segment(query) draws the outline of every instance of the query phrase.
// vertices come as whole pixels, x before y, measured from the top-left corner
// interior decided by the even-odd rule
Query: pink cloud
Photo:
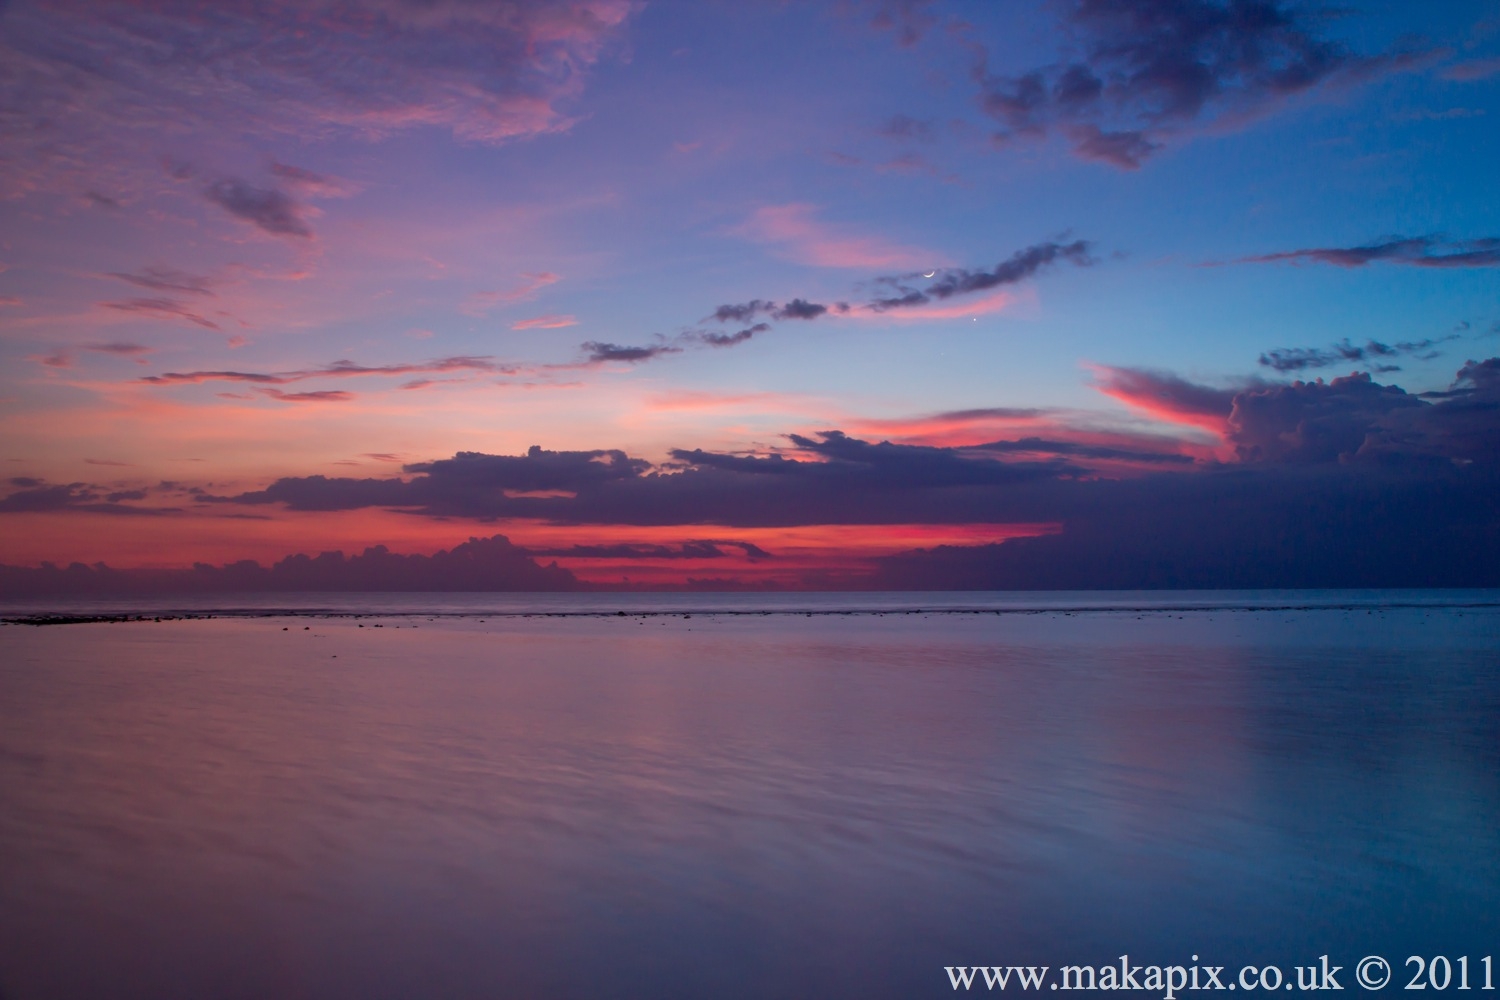
[[[562,280],[560,276],[551,272],[522,273],[523,282],[511,288],[477,292],[469,296],[461,306],[459,311],[471,316],[482,317],[495,308],[501,305],[530,300],[540,289]]]
[[[109,190],[143,165],[140,151],[162,146],[144,135],[251,131],[266,136],[382,138],[414,127],[440,127],[462,140],[492,143],[567,130],[575,120],[564,106],[582,94],[587,74],[639,5],[635,0],[529,0],[523,3],[410,3],[393,0],[293,0],[205,5],[195,0],[157,0],[148,4],[65,1],[8,11],[5,61],[16,92],[27,96],[15,133],[24,143],[0,168],[0,187],[10,192],[67,187]],[[161,52],[193,53],[193,58],[162,58]]]
[[[70,351],[62,349],[48,355],[29,355],[26,359],[47,367],[61,369],[73,368],[74,359]]]
[[[1491,57],[1457,63],[1443,70],[1441,74],[1445,79],[1457,81],[1475,81],[1489,78],[1500,73],[1500,57]]]
[[[845,315],[855,318],[874,319],[885,321],[897,320],[908,321],[922,321],[942,319],[965,319],[1002,312],[1014,306],[1020,298],[1015,292],[999,291],[983,297],[967,301],[949,302],[907,307],[900,310],[879,310],[863,305],[853,305]]]
[[[102,307],[117,311],[159,318],[179,319],[207,329],[220,330],[219,325],[173,300],[164,298],[134,298],[129,300],[99,303]]]
[[[822,267],[876,269],[880,268],[907,269],[934,266],[942,262],[931,252],[890,242],[881,237],[852,234],[835,229],[815,219],[816,208],[803,202],[777,206],[765,206],[756,210],[748,220],[730,231],[734,234],[756,242],[775,246],[781,255],[799,263]]]
[[[1219,436],[1224,435],[1236,392],[1232,389],[1221,389],[1192,383],[1168,373],[1140,369],[1093,365],[1098,391],[1158,420],[1197,427]]]
[[[574,316],[565,314],[547,314],[518,321],[512,325],[511,330],[542,329],[557,329],[577,325],[578,321]]]

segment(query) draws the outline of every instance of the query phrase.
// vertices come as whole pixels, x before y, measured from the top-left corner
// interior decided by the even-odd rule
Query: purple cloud
[[[229,370],[174,372],[142,377],[139,381],[157,385],[192,384],[213,381],[247,382],[265,385],[283,385],[315,378],[337,378],[442,373],[458,371],[494,372],[511,375],[517,371],[515,367],[498,364],[488,356],[457,356],[418,363],[366,366],[342,359],[324,367],[276,373],[245,372]]]
[[[877,283],[892,288],[894,293],[872,300],[870,307],[878,311],[924,305],[936,300],[942,300],[1021,282],[1059,261],[1065,260],[1083,268],[1096,263],[1090,254],[1091,244],[1083,239],[1064,244],[1048,242],[1024,248],[991,269],[972,270],[962,269],[945,269],[937,273],[926,289],[917,289],[910,284],[923,275],[910,274],[876,279]]]
[[[1064,27],[1082,49],[1075,58],[1013,75],[990,72],[985,55],[975,72],[982,109],[1002,126],[997,141],[1043,137],[1058,129],[1069,137],[1076,156],[1134,170],[1163,146],[1169,136],[1264,113],[1284,99],[1337,79],[1356,79],[1405,64],[1403,56],[1362,57],[1321,36],[1294,7],[1274,0],[1069,0],[1064,9]]]
[[[1436,235],[1410,238],[1395,237],[1381,242],[1346,248],[1317,248],[1278,252],[1242,258],[1242,262],[1257,263],[1288,261],[1294,262],[1309,261],[1349,268],[1360,267],[1377,262],[1432,268],[1454,268],[1500,266],[1500,238],[1492,237],[1461,241],[1447,241]]]
[[[1369,362],[1374,364],[1376,372],[1387,372],[1400,370],[1391,361],[1404,356],[1415,356],[1423,360],[1430,360],[1439,356],[1435,345],[1458,338],[1461,334],[1453,334],[1442,338],[1387,344],[1372,339],[1361,345],[1352,344],[1347,338],[1329,348],[1282,348],[1263,353],[1259,359],[1259,364],[1283,373],[1301,371],[1351,362]]]
[[[581,93],[586,75],[638,6],[630,0],[511,0],[410,3],[387,0],[226,2],[207,7],[192,0],[164,0],[146,5],[119,0],[62,0],[46,4],[16,4],[8,8],[0,58],[8,68],[9,105],[18,117],[10,135],[22,144],[0,166],[0,189],[109,187],[89,180],[103,175],[127,182],[130,165],[140,166],[145,135],[179,134],[184,126],[208,133],[233,129],[273,137],[324,138],[335,135],[372,139],[420,127],[441,127],[462,140],[494,143],[567,129],[573,122],[564,107]]]
[[[161,318],[166,318],[183,320],[203,328],[217,331],[221,329],[218,324],[174,300],[163,298],[133,298],[126,300],[99,303],[101,307],[117,311]]]
[[[253,224],[264,231],[273,235],[308,239],[314,236],[304,217],[306,208],[279,190],[257,188],[238,178],[225,178],[214,182],[204,192],[205,197],[231,214]]]
[[[133,285],[155,291],[213,296],[211,278],[164,267],[149,266],[136,273],[112,272],[107,275]]]
[[[662,356],[681,352],[681,348],[663,344],[648,346],[624,346],[606,342],[590,341],[580,346],[587,354],[589,362],[623,362],[634,363],[651,360]]]

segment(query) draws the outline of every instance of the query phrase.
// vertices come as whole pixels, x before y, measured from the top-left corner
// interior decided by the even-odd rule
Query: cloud
[[[1500,57],[1491,57],[1460,62],[1447,67],[1442,71],[1441,76],[1446,79],[1456,81],[1468,82],[1487,79],[1500,73]]]
[[[349,138],[373,140],[418,128],[444,129],[460,140],[493,144],[567,129],[573,121],[565,107],[581,93],[587,73],[639,5],[631,0],[439,0],[429,3],[370,0],[273,0],[259,3],[221,3],[208,10],[194,0],[160,0],[147,5],[118,0],[61,0],[55,3],[10,5],[0,57],[7,70],[0,97],[13,119],[14,152],[2,166],[10,191],[73,185],[86,191],[141,156],[183,130],[306,140]],[[280,164],[289,183],[308,184],[290,168]]]
[[[194,384],[212,381],[233,381],[272,385],[282,385],[317,378],[337,378],[442,373],[458,371],[474,371],[513,374],[519,369],[497,363],[489,356],[455,356],[420,363],[373,366],[360,365],[348,360],[340,360],[324,367],[276,373],[241,372],[232,370],[172,372],[142,377],[139,381],[155,385]]]
[[[288,393],[268,386],[254,390],[277,401],[288,402],[344,402],[355,398],[351,392],[336,390],[308,391]]]
[[[878,312],[926,305],[935,301],[1018,283],[1033,276],[1041,270],[1060,260],[1070,261],[1077,266],[1091,266],[1095,261],[1089,254],[1091,244],[1083,239],[1064,244],[1049,242],[1034,245],[1018,251],[1006,260],[987,270],[945,269],[937,273],[926,289],[918,289],[911,284],[922,275],[910,274],[876,279],[878,284],[892,290],[888,293],[872,301],[869,306]]]
[[[1099,366],[1100,390],[1159,419],[1201,427],[1220,435],[1239,463],[1293,466],[1415,462],[1496,464],[1500,453],[1500,359],[1465,364],[1447,391],[1412,396],[1398,386],[1377,383],[1365,372],[1324,381],[1284,384],[1250,383],[1239,389],[1220,389],[1196,384],[1166,373]]]
[[[9,295],[0,295],[0,306],[19,306],[24,304],[23,300],[17,296]]]
[[[147,266],[137,273],[110,272],[109,276],[142,288],[158,291],[213,296],[212,280],[205,276],[196,275],[174,269],[156,266]]]
[[[1034,524],[1108,515],[1113,498],[1133,497],[1132,481],[1207,477],[1239,487],[1247,498],[1269,495],[1298,470],[1365,470],[1358,475],[1415,484],[1441,471],[1470,468],[1493,479],[1500,468],[1500,360],[1466,365],[1448,393],[1434,403],[1358,375],[1325,383],[1251,386],[1237,391],[1208,389],[1162,373],[1118,372],[1114,377],[1155,406],[1164,398],[1191,421],[1211,417],[1233,452],[1230,462],[1191,463],[1151,448],[1025,435],[980,445],[930,446],[868,441],[835,430],[787,436],[788,450],[766,454],[728,454],[695,449],[673,449],[670,464],[659,467],[617,451],[549,452],[536,448],[521,456],[462,453],[451,459],[406,466],[408,478],[331,479],[320,476],[281,478],[263,490],[215,499],[218,503],[277,504],[302,511],[396,508],[431,517],[530,518],[559,524],[722,525],[757,527],[821,524]],[[1197,487],[1161,486],[1168,493]]]
[[[393,554],[385,545],[376,545],[348,558],[339,551],[288,556],[268,568],[248,560],[217,567],[201,563],[185,570],[114,570],[100,563],[92,567],[76,563],[64,569],[49,565],[35,568],[0,566],[0,595],[41,595],[335,591],[478,592],[509,591],[551,592],[581,589],[573,573],[554,564],[543,567],[524,549],[513,545],[503,534],[487,538],[475,538],[430,556]]]
[[[727,347],[734,346],[749,340],[757,334],[771,330],[770,324],[762,322],[739,330],[732,333],[703,332],[699,335],[702,341],[712,347]]]
[[[739,548],[744,556],[753,560],[773,558],[771,554],[751,542],[711,539],[687,541],[675,547],[667,545],[643,543],[625,543],[605,545],[576,545],[569,547],[527,549],[531,555],[587,559],[627,559],[662,560],[725,558],[728,554],[722,547]]]
[[[1077,466],[1053,459],[1013,461],[951,449],[865,442],[833,430],[813,437],[788,436],[800,458],[727,455],[699,450],[673,450],[674,472],[618,451],[550,452],[535,447],[522,457],[461,453],[452,459],[406,466],[410,479],[331,479],[320,476],[284,478],[259,491],[214,499],[220,503],[284,505],[293,510],[350,510],[373,506],[403,508],[432,517],[537,518],[562,523],[678,524],[715,523],[748,525],[910,523],[913,511],[956,500],[956,514],[939,520],[992,521],[990,514],[973,515],[994,497],[987,490],[1077,474]]]
[[[778,321],[792,319],[813,320],[830,312],[830,307],[824,304],[811,302],[801,298],[795,298],[783,305],[779,305],[774,301],[755,299],[743,304],[720,305],[705,321],[747,323],[759,314]],[[849,307],[841,302],[832,308],[837,312],[847,312]]]
[[[130,342],[107,342],[82,345],[83,349],[92,352],[130,358],[138,364],[147,364],[147,356],[154,352],[150,347]]]
[[[1288,261],[1294,262],[1309,261],[1351,268],[1378,262],[1435,268],[1487,267],[1500,265],[1500,238],[1493,237],[1462,241],[1446,241],[1437,235],[1410,238],[1394,237],[1378,243],[1346,248],[1318,248],[1293,250],[1242,258],[1242,262],[1257,263]]]
[[[231,214],[251,223],[271,235],[311,239],[313,233],[305,218],[308,209],[277,189],[255,187],[238,178],[225,178],[214,182],[204,192],[205,197]]]
[[[917,119],[903,114],[897,114],[886,120],[877,130],[878,134],[892,139],[903,140],[930,140],[934,134],[934,127],[930,121]]]
[[[730,231],[736,235],[778,248],[781,255],[796,262],[821,267],[844,268],[905,268],[925,266],[934,261],[934,255],[926,251],[893,243],[879,237],[854,235],[836,230],[815,219],[816,208],[810,204],[794,203],[759,208],[745,222]]]
[[[511,326],[511,330],[542,329],[557,329],[577,325],[578,321],[575,316],[563,314],[547,314],[518,321]]]
[[[1192,383],[1170,373],[1141,369],[1100,365],[1094,367],[1096,378],[1095,387],[1103,393],[1159,419],[1200,427],[1215,433],[1221,433],[1232,411],[1237,394],[1235,390],[1214,388]]]
[[[1436,345],[1458,338],[1458,333],[1446,337],[1409,342],[1401,342],[1391,345],[1371,339],[1361,346],[1352,344],[1347,338],[1329,348],[1282,348],[1263,353],[1259,359],[1259,364],[1283,373],[1303,371],[1312,368],[1322,368],[1346,362],[1376,362],[1376,372],[1396,371],[1400,368],[1389,363],[1380,364],[1376,359],[1394,359],[1413,354],[1423,360],[1430,360],[1439,356]]]
[[[333,176],[320,174],[298,167],[272,160],[268,168],[271,173],[287,186],[305,197],[349,197],[357,193],[360,189],[359,185],[346,179]]]
[[[907,47],[917,44],[938,21],[930,9],[937,0],[843,0],[844,10],[866,19],[874,29],[892,31],[900,45]]]
[[[1070,504],[1061,531],[989,545],[919,549],[876,559],[877,571],[860,585],[874,589],[925,590],[1249,589],[1290,588],[1493,587],[1500,583],[1500,544],[1493,529],[1493,496],[1500,483],[1492,468],[1435,469],[1418,476],[1394,476],[1363,466],[1299,469],[1273,467],[1251,475],[1235,467],[1192,474],[1167,474],[1099,483],[1083,503]]]
[[[1135,398],[1189,417],[1213,417],[1230,448],[1224,461],[1185,461],[1150,448],[1034,432],[984,444],[933,446],[863,440],[837,430],[788,435],[782,450],[741,454],[679,448],[659,467],[616,450],[553,452],[534,447],[522,455],[457,454],[450,459],[407,465],[399,478],[287,477],[247,494],[199,497],[221,508],[275,506],[306,512],[385,508],[431,518],[526,519],[554,525],[762,528],[851,525],[1029,525],[1027,536],[1050,524],[1052,533],[995,546],[953,546],[907,552],[872,564],[871,576],[840,578],[841,586],[975,587],[1493,586],[1500,582],[1500,536],[1495,533],[1494,497],[1500,494],[1500,362],[1499,358],[1464,364],[1448,389],[1420,397],[1360,375],[1325,382],[1248,385],[1235,390],[1206,388],[1169,374],[1102,368],[1099,376]],[[734,536],[722,530],[689,544],[629,543],[543,549],[557,558],[671,560],[714,557],[701,543],[732,554]],[[0,505],[0,510],[74,509],[111,501],[107,491],[78,484],[60,489],[25,480]]]
[[[750,321],[756,316],[762,314],[768,315],[776,310],[776,303],[759,299],[754,299],[747,303],[722,305],[716,309],[710,318],[720,323],[733,322],[741,323]]]
[[[556,503],[609,483],[636,478],[651,468],[649,463],[616,450],[556,452],[533,446],[522,456],[505,456],[461,451],[449,459],[406,465],[405,471],[416,475],[411,479],[331,479],[323,476],[280,478],[265,489],[229,497],[211,498],[218,503],[261,504],[280,503],[294,510],[324,511],[357,509],[371,506],[418,507],[438,516],[442,514],[493,517],[508,510]],[[551,494],[540,498],[526,494]]]
[[[163,298],[134,298],[126,300],[98,303],[101,307],[117,311],[156,317],[183,320],[203,328],[217,331],[222,328],[215,322],[188,308],[183,304],[174,300]]]
[[[650,360],[663,356],[680,352],[681,348],[663,344],[648,346],[624,346],[606,342],[590,341],[580,345],[587,354],[589,362],[608,362],[617,361],[633,363]]]
[[[177,508],[158,508],[133,506],[123,501],[141,500],[146,497],[145,491],[113,491],[105,487],[76,482],[64,485],[46,485],[43,481],[27,477],[18,477],[10,480],[11,484],[22,488],[0,500],[0,514],[79,512],[132,516],[159,516],[177,512]]]
[[[60,349],[51,354],[41,355],[28,355],[27,359],[43,366],[56,369],[67,369],[72,367],[74,363],[74,357],[68,349]]]
[[[1074,142],[1073,152],[1080,158],[1109,164],[1122,169],[1136,170],[1152,155],[1163,148],[1164,143],[1151,139],[1144,130],[1105,131],[1093,124],[1070,127],[1067,132]]]
[[[1357,454],[1371,433],[1384,425],[1385,419],[1397,409],[1430,406],[1396,386],[1375,384],[1369,375],[1361,373],[1323,382],[1296,382],[1289,386],[1273,386],[1237,394],[1227,422],[1228,436],[1242,461],[1334,463]]]
[[[973,316],[1003,309],[1013,301],[1007,292],[992,290],[1024,281],[1058,261],[1067,260],[1080,267],[1095,264],[1088,241],[1078,240],[1067,243],[1048,242],[1026,247],[991,269],[946,269],[927,273],[877,277],[872,283],[884,292],[863,306],[838,301],[830,305],[798,297],[781,304],[773,300],[757,298],[745,302],[720,305],[700,323],[746,324],[761,316],[771,321],[813,320],[828,316],[872,316],[889,314],[894,317],[926,320]],[[609,343],[589,342],[582,345],[591,362],[614,360],[640,362],[683,350],[678,346],[624,347]],[[736,346],[771,328],[768,322],[758,322],[733,332],[688,330],[679,335],[676,343],[720,348]],[[979,300],[944,308],[933,303],[985,291],[994,293]],[[912,285],[919,277],[932,281],[924,290]]]
[[[1309,20],[1293,6],[1274,0],[1071,0],[1064,5],[1064,31],[1077,47],[1073,57],[1014,75],[990,72],[987,53],[975,71],[982,109],[1002,126],[995,138],[1001,143],[1041,138],[1059,130],[1070,139],[1076,156],[1134,170],[1176,135],[1237,124],[1269,111],[1288,98],[1334,81],[1356,81],[1407,64],[1409,56],[1362,57],[1319,35]]]
[[[1450,463],[1469,465],[1493,465],[1500,454],[1500,357],[1468,362],[1460,369],[1448,391],[1424,394],[1424,398],[1439,400],[1437,405],[1391,405],[1376,424],[1370,428],[1353,457],[1355,461]]]
[[[798,298],[790,301],[784,306],[772,313],[773,318],[780,320],[789,319],[800,319],[805,320],[814,319],[827,313],[829,307]]]
[[[1078,458],[1135,463],[1190,465],[1196,460],[1191,456],[1173,451],[1157,451],[1118,447],[1074,441],[1034,437],[968,446],[968,450],[1002,453],[1023,453],[1074,457]]]
[[[480,318],[499,305],[529,300],[541,289],[561,280],[560,276],[551,272],[522,273],[523,283],[510,288],[477,292],[469,296],[460,308],[460,312]]]

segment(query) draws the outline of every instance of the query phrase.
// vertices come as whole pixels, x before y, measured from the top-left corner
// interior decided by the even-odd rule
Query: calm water
[[[336,598],[240,606],[307,612],[296,616],[0,628],[0,989],[4,998],[909,997],[954,995],[943,966],[1135,963],[1240,965],[1306,965],[1329,953],[1348,992],[1360,957],[1382,953],[1405,984],[1407,955],[1471,956],[1471,976],[1500,941],[1500,594],[1028,595],[665,596]],[[318,617],[379,607],[389,618]],[[594,616],[524,617],[580,609]]]

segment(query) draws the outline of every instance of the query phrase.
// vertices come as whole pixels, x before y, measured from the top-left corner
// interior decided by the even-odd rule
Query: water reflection
[[[8,997],[951,996],[942,965],[1103,963],[1126,951],[1164,963],[1203,953],[1223,965],[1418,953],[1485,954],[1500,950],[1497,616],[1493,611],[1106,611],[1019,616],[757,617],[393,620],[380,631],[335,618],[284,631],[278,619],[3,629],[0,711],[0,986]]]

